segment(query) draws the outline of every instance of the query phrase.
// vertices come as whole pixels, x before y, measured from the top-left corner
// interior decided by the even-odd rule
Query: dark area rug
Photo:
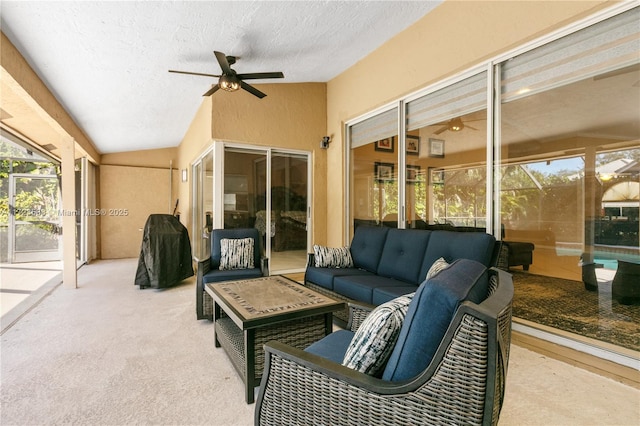
[[[640,352],[640,305],[622,305],[611,298],[611,282],[601,283],[597,292],[586,291],[582,282],[512,271],[514,288],[513,316],[555,328],[613,344]]]

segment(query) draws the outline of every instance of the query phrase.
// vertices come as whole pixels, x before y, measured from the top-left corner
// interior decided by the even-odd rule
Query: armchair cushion
[[[339,330],[330,334],[318,341],[312,344],[305,349],[306,352],[321,356],[338,364],[342,363],[347,349],[355,333],[348,330]]]
[[[223,270],[246,269],[254,267],[254,239],[249,237],[245,238],[222,238],[220,241],[220,253],[221,253],[219,270]]]
[[[212,270],[204,274],[203,275],[203,284],[218,282],[247,279],[258,278],[263,276],[263,271],[259,268],[249,268],[247,269],[219,270]]]
[[[393,349],[399,334],[409,306],[414,294],[413,293],[396,298],[377,307],[369,314],[358,329],[350,343],[341,364],[356,370],[370,375],[377,376],[381,373]]]
[[[353,260],[349,248],[345,247],[337,248],[332,248],[318,245],[314,245],[314,251],[315,267],[332,268],[353,268]]]
[[[383,380],[400,381],[411,379],[426,369],[435,354],[438,347],[446,332],[458,306],[463,301],[468,300],[478,304],[487,297],[488,289],[488,275],[486,267],[481,263],[468,259],[458,259],[445,269],[432,278],[422,283],[418,289],[410,306],[396,344],[383,374]]]
[[[236,228],[232,229],[213,229],[211,236],[211,247],[210,270],[219,270],[222,253],[221,250],[221,239],[237,239],[252,238],[254,242],[254,256],[253,267],[260,268],[263,254],[262,249],[261,238],[257,229],[255,228]]]

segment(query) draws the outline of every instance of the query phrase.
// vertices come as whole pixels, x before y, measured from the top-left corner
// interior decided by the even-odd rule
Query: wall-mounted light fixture
[[[322,149],[326,149],[328,148],[331,141],[330,138],[331,140],[330,136],[324,136],[322,139],[320,146]]]
[[[188,172],[186,168],[181,170],[181,178],[182,182],[187,182],[188,180]]]

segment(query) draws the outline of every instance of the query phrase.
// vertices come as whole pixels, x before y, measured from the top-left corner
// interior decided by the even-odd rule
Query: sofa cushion
[[[254,240],[250,238],[232,239],[226,238],[220,239],[220,253],[221,253],[219,269],[224,270],[245,269],[254,267]]]
[[[432,231],[422,265],[421,277],[425,277],[429,269],[438,258],[442,257],[449,263],[457,259],[469,259],[474,260],[486,266],[490,266],[492,258],[495,242],[495,238],[491,235],[481,232]]]
[[[355,275],[351,276],[336,276],[334,279],[334,291],[349,298],[370,304],[372,304],[372,294],[374,289],[380,287],[390,287],[398,285],[406,285],[406,283],[390,278],[373,275]]]
[[[411,303],[398,339],[384,372],[382,378],[391,381],[401,381],[413,378],[427,368],[446,332],[460,303],[466,300],[479,303],[486,298],[488,291],[488,279],[487,268],[481,263],[467,259],[459,259],[451,264],[451,266],[420,285]]]
[[[312,353],[323,357],[339,364],[342,363],[345,353],[351,342],[355,333],[348,330],[339,330],[330,334],[318,341],[312,344],[305,349],[306,352]]]
[[[372,296],[372,304],[376,306],[387,302],[398,297],[412,293],[413,293],[418,289],[418,285],[413,285],[406,283],[403,285],[399,285],[388,287],[377,287],[373,289]]]
[[[352,268],[318,268],[311,266],[305,270],[305,282],[309,282],[330,290],[334,290],[334,277],[339,276],[366,275],[372,276],[373,273],[360,269]]]
[[[376,273],[383,248],[389,228],[368,226],[358,226],[355,230],[350,249],[354,264],[354,267],[364,269],[370,272]]]
[[[431,232],[422,230],[391,229],[388,232],[377,271],[379,275],[393,278],[414,284],[418,284],[424,279],[424,275],[420,275],[424,254],[427,247]]]
[[[353,268],[353,260],[349,248],[345,247],[335,248],[327,247],[319,245],[314,245],[314,257],[315,267],[334,268]]]
[[[413,296],[413,293],[398,297],[375,308],[364,320],[356,332],[345,354],[342,364],[348,367],[373,376],[378,376],[382,371],[394,347],[410,303]]]

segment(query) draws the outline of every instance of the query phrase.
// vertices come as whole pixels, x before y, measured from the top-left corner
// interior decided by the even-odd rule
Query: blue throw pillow
[[[410,305],[402,328],[396,344],[382,376],[383,380],[394,381],[399,381],[411,379],[424,371],[431,361],[460,303],[466,300],[479,303],[487,297],[488,291],[488,275],[486,267],[480,263],[469,259],[458,259],[447,268],[441,271],[432,278],[423,282],[417,291]]]

